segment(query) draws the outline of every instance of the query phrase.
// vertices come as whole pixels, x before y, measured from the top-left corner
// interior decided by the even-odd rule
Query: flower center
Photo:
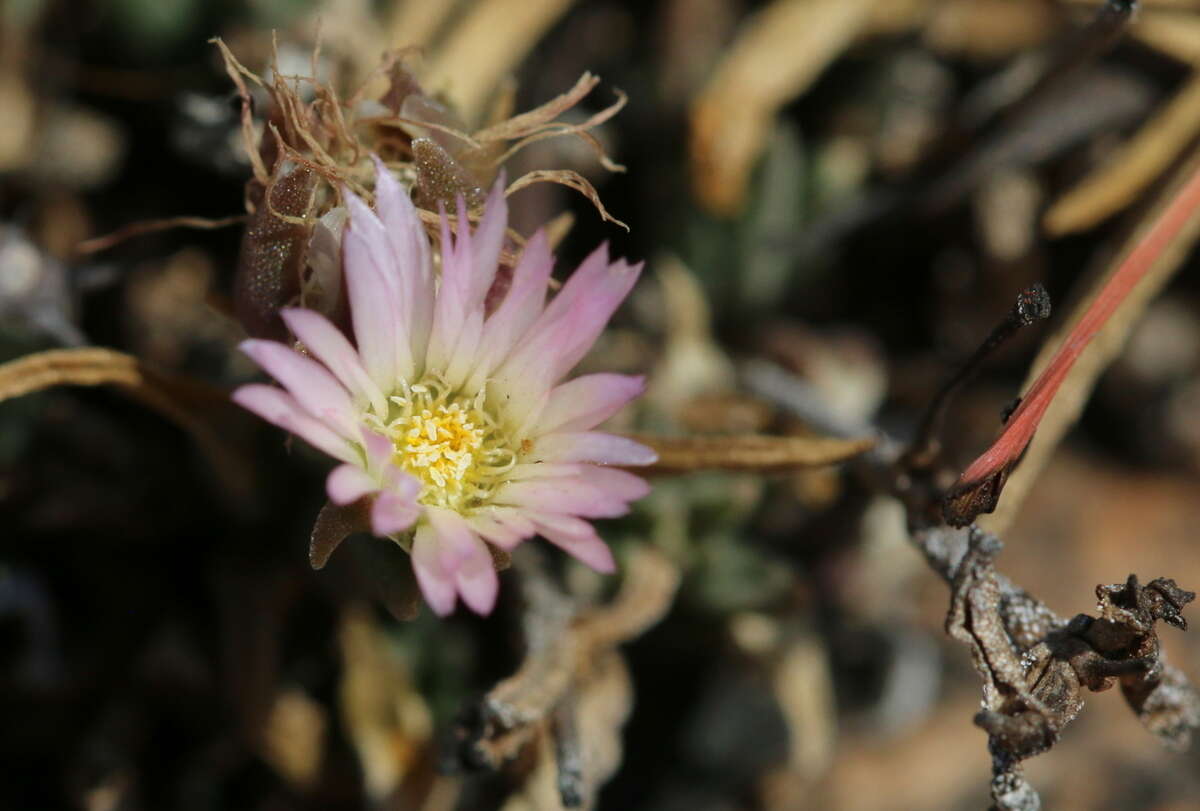
[[[420,383],[402,386],[401,391],[390,398],[392,407],[381,427],[394,445],[393,462],[422,481],[423,487],[418,499],[423,504],[446,507],[465,514],[488,502],[495,488],[516,463],[516,454],[496,421],[485,408],[486,390],[472,396],[450,393],[436,376],[428,375]]]

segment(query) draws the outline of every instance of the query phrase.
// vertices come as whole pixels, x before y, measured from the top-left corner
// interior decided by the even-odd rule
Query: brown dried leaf
[[[783,437],[759,435],[670,437],[633,435],[634,440],[654,449],[660,457],[656,463],[640,470],[651,474],[674,473],[714,469],[737,471],[772,471],[793,468],[831,465],[853,458],[873,448],[876,441],[872,438],[843,439],[820,437]]]
[[[599,84],[601,78],[585,71],[571,89],[536,108],[474,133],[474,137],[480,141],[493,141],[518,139],[536,131],[576,105]],[[611,114],[599,120],[606,120]]]

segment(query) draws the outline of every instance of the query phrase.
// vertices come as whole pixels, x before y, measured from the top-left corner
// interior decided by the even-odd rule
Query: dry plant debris
[[[621,760],[620,732],[633,703],[627,670],[617,646],[636,637],[659,621],[671,606],[679,581],[679,570],[661,554],[643,546],[628,562],[622,588],[609,604],[590,608],[577,605],[528,564],[520,567],[526,573],[524,630],[527,652],[518,672],[499,683],[477,704],[466,711],[456,733],[458,759],[463,768],[496,770],[510,764],[525,775],[515,809],[591,808],[598,788],[609,778]]]
[[[971,648],[974,664],[984,682],[983,708],[974,721],[988,733],[993,763],[992,798],[997,811],[1031,811],[1040,807],[1040,800],[1023,775],[1021,761],[1052,748],[1064,728],[1083,708],[1082,690],[1103,691],[1119,684],[1126,701],[1145,726],[1173,750],[1188,746],[1193,728],[1200,724],[1200,696],[1179,671],[1164,661],[1154,626],[1158,620],[1186,630],[1181,611],[1196,595],[1178,588],[1173,580],[1159,578],[1143,587],[1132,574],[1124,584],[1097,587],[1100,617],[1079,614],[1067,623],[1053,615],[1044,605],[1000,576],[992,565],[1001,543],[994,537],[972,527],[965,553],[953,571],[951,605],[946,624],[948,633]]]

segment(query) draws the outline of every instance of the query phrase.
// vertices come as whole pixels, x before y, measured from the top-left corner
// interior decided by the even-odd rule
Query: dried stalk
[[[229,405],[225,392],[195,382],[167,376],[149,369],[130,355],[99,347],[49,350],[20,358],[0,365],[0,402],[60,385],[90,386],[109,385],[117,386],[188,432],[227,488],[234,494],[249,492],[248,466],[232,445],[219,435],[206,416],[213,408]]]
[[[759,435],[670,437],[635,435],[633,439],[654,449],[660,457],[655,464],[638,470],[651,474],[681,473],[700,470],[754,471],[761,472],[830,465],[856,457],[875,447],[875,438],[844,439],[821,437],[782,437]]]

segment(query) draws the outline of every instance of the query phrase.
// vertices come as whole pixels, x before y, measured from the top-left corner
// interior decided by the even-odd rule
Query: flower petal
[[[332,469],[326,481],[326,490],[331,502],[343,506],[353,503],[368,494],[379,490],[379,484],[358,465],[344,464]]]
[[[536,439],[528,460],[533,461],[539,460],[558,463],[587,462],[628,466],[650,465],[657,461],[657,454],[651,449],[627,438],[605,433],[592,431],[569,433],[563,432],[544,435]]]
[[[408,530],[420,516],[422,509],[416,500],[416,494],[419,490],[415,491],[405,487],[389,487],[380,492],[372,504],[371,513],[372,532],[378,536],[384,537]]]
[[[418,584],[427,602],[433,611],[440,616],[447,616],[453,611],[457,596],[457,587],[453,576],[441,566],[438,551],[439,541],[436,533],[429,524],[422,522],[417,526],[412,549],[412,555],[414,570]]]
[[[344,272],[356,341],[366,371],[385,394],[390,393],[398,377],[410,377],[412,373],[411,349],[404,330],[407,326],[404,321],[400,285],[390,246],[382,225],[373,212],[353,194],[343,191],[352,220],[343,235]]]
[[[449,573],[454,573],[473,553],[473,542],[478,542],[478,538],[474,534],[464,518],[456,512],[441,507],[426,507],[425,511],[429,524],[438,535],[438,554],[443,569]]]
[[[487,354],[486,373],[490,374],[507,356],[528,330],[543,309],[548,285],[554,262],[545,233],[539,229],[528,241],[514,270],[509,290],[485,324],[484,350]]]
[[[307,261],[321,290],[322,306],[325,312],[336,312],[343,295],[341,238],[349,212],[343,207],[339,206],[326,212],[316,223],[309,241]]]
[[[276,387],[263,384],[249,384],[240,387],[231,394],[233,401],[271,423],[296,435],[317,449],[336,459],[350,463],[358,462],[358,456],[349,442],[341,437],[323,422],[311,416],[290,394]]]
[[[588,257],[529,330],[524,339],[496,371],[493,377],[498,394],[512,404],[519,421],[525,417],[551,385],[574,367],[593,344],[611,316],[637,280],[642,265],[631,266],[622,261],[609,265],[606,246],[602,246]]]
[[[470,257],[473,265],[469,300],[472,307],[483,305],[485,297],[494,280],[499,263],[500,254],[506,234],[508,210],[505,194],[505,175],[501,170],[486,200],[483,216],[472,238]]]
[[[509,483],[496,491],[493,501],[499,505],[512,505],[520,508],[575,515],[590,518],[612,518],[627,514],[629,510],[628,503],[618,495],[580,477],[556,477]]]
[[[470,553],[462,562],[455,574],[456,585],[464,603],[478,615],[488,615],[494,607],[498,592],[499,582],[492,558],[484,543],[472,531],[471,535],[472,543]]]
[[[591,524],[578,518],[550,513],[531,513],[529,516],[542,537],[561,548],[588,566],[599,572],[607,574],[616,571],[616,565],[610,549],[598,536]]]
[[[429,240],[424,226],[408,193],[399,183],[378,157],[372,155],[376,168],[376,207],[390,245],[402,292],[402,308],[403,322],[408,325],[408,336],[415,362],[424,361],[434,306],[433,273]]]
[[[494,516],[488,508],[477,512],[467,519],[472,529],[487,541],[503,549],[509,550],[513,549],[534,533],[531,524],[529,534],[523,534],[511,525],[503,523]]]
[[[359,435],[357,413],[348,393],[326,368],[314,360],[303,356],[278,342],[255,339],[249,339],[240,344],[241,350],[280,382],[306,411],[348,439],[357,439]]]
[[[376,414],[382,416],[387,414],[387,404],[379,388],[366,372],[356,351],[342,332],[335,327],[325,317],[314,311],[297,308],[286,308],[281,310],[281,315],[288,327],[313,355],[317,357],[354,397],[361,402],[369,402]]]
[[[442,375],[445,384],[452,390],[461,388],[478,361],[478,353],[483,325],[483,314],[480,308],[466,314],[457,337],[457,343],[447,358]]]
[[[578,431],[593,428],[609,418],[628,402],[641,394],[645,388],[645,377],[606,373],[583,375],[554,388],[538,421],[538,429],[544,433],[559,431]]]

